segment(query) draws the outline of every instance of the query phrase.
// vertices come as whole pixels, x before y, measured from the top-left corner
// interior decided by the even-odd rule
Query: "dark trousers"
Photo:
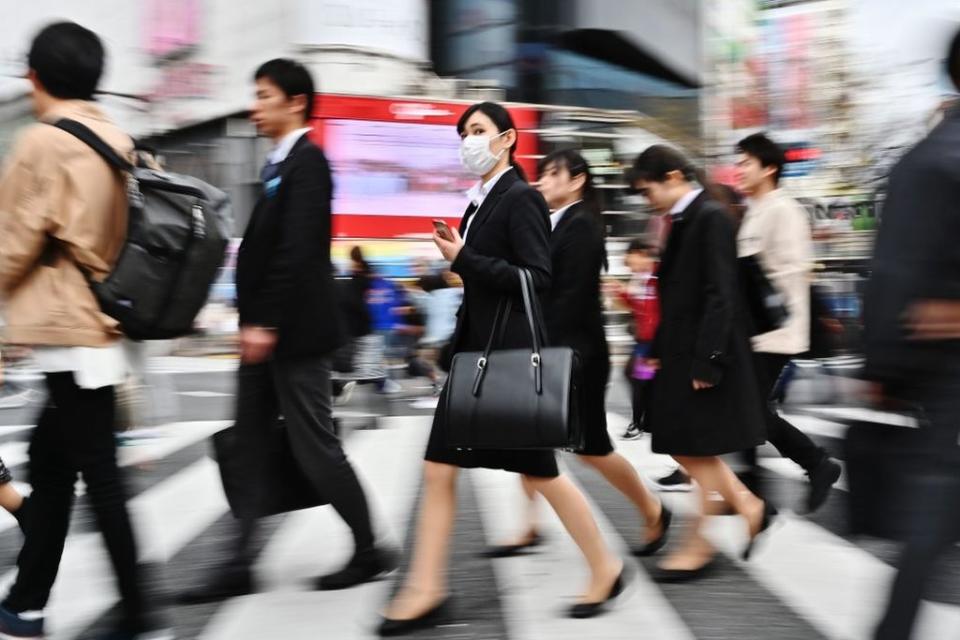
[[[112,563],[122,601],[125,627],[134,632],[144,629],[145,602],[137,564],[137,551],[126,503],[127,496],[116,458],[114,434],[114,392],[112,386],[91,391],[76,386],[72,373],[53,373],[46,376],[49,398],[32,437],[30,447],[29,477],[32,487],[28,533],[18,559],[18,576],[3,605],[14,612],[44,609],[58,571],[68,531],[77,476],[82,474],[93,511]]]
[[[236,427],[244,442],[255,443],[282,415],[295,459],[303,475],[320,493],[328,498],[331,505],[351,529],[357,551],[364,551],[373,547],[374,539],[367,500],[354,470],[344,452],[333,423],[331,389],[331,367],[329,358],[306,358],[293,360],[277,360],[255,365],[240,365],[238,382]],[[256,524],[252,518],[241,519],[232,564],[248,569],[253,560],[251,544]],[[262,483],[257,482],[257,449],[254,445],[248,452],[251,475],[251,499],[256,501]]]
[[[636,428],[643,430],[644,426],[644,417],[646,410],[646,391],[650,381],[648,380],[639,380],[634,377],[634,368],[635,356],[631,356],[627,361],[624,371],[624,375],[630,385],[631,391],[631,399],[632,421]]]
[[[816,445],[808,436],[780,416],[771,402],[771,396],[786,365],[790,359],[790,355],[761,353],[754,353],[754,365],[763,407],[763,412],[767,434],[767,440],[784,456],[792,460],[808,472],[820,465],[828,455],[825,449]],[[744,454],[751,469],[756,469],[756,450],[750,450]]]
[[[958,476],[958,435],[960,431],[960,378],[948,382],[932,380],[925,384],[919,384],[905,393],[897,395],[922,408],[925,419],[922,455],[923,464],[912,472],[918,476],[903,478],[902,482],[910,486],[916,504],[923,506],[913,512],[897,564],[897,574],[890,593],[887,608],[874,636],[876,640],[909,640],[928,581],[937,568],[942,566],[941,558],[960,538],[960,519],[955,510],[960,497],[960,480]]]

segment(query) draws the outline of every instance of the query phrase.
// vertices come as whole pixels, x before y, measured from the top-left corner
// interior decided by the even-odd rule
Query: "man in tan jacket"
[[[830,488],[840,477],[841,468],[826,452],[801,431],[781,417],[769,402],[771,394],[784,368],[791,358],[809,350],[810,326],[810,277],[813,261],[813,246],[807,212],[778,186],[786,159],[783,150],[765,134],[754,134],[738,143],[738,180],[741,191],[749,197],[749,204],[738,233],[738,257],[755,256],[772,284],[784,297],[789,315],[784,327],[753,337],[754,365],[763,402],[768,441],[782,453],[805,469],[811,482],[806,509],[813,511],[819,508],[828,496]]]
[[[0,633],[10,637],[37,637],[43,634],[43,612],[56,577],[69,525],[75,483],[80,473],[113,564],[122,601],[122,622],[116,638],[138,638],[150,631],[124,486],[116,460],[114,434],[114,387],[125,378],[127,367],[116,322],[101,312],[83,273],[103,278],[113,265],[125,239],[127,205],[124,179],[81,141],[49,124],[64,118],[80,121],[123,155],[132,152],[132,142],[92,101],[103,68],[104,50],[98,36],[77,24],[62,22],[45,27],[34,39],[28,58],[32,103],[39,122],[23,130],[6,160],[0,179],[0,277],[6,341],[33,347],[39,369],[44,370],[50,398],[31,437],[29,472],[33,490],[25,542],[18,560],[18,576],[0,609]]]

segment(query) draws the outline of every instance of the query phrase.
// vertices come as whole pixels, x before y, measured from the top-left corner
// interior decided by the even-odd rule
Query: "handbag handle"
[[[538,303],[535,299],[533,279],[528,269],[518,267],[518,275],[520,279],[521,291],[525,314],[531,334],[532,343],[531,366],[534,371],[534,379],[537,394],[542,394],[541,348],[546,341],[542,317]],[[488,359],[497,337],[502,338],[512,306],[512,300],[506,295],[499,304],[485,349],[477,362],[477,371],[472,391],[474,396],[479,396],[482,381],[486,374]]]

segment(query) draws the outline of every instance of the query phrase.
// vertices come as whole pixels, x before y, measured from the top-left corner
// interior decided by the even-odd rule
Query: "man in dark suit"
[[[365,494],[333,428],[330,355],[348,339],[338,314],[330,259],[332,178],[323,151],[310,141],[308,124],[313,108],[314,84],[307,69],[292,60],[276,59],[263,64],[256,73],[256,100],[250,117],[260,133],[273,139],[276,144],[262,172],[263,191],[250,219],[238,256],[237,275],[241,360],[238,384],[236,430],[250,468],[249,499],[256,506],[268,481],[257,474],[260,443],[282,414],[293,455],[304,478],[318,494],[324,496],[352,530],[356,551],[344,569],[316,581],[319,589],[343,589],[372,579],[394,568],[393,553],[376,548]],[[214,600],[252,591],[251,579],[253,518],[242,517],[238,547],[227,568],[200,592],[188,595],[187,600]]]
[[[957,444],[960,431],[960,253],[956,250],[960,240],[960,107],[955,106],[929,135],[903,157],[890,173],[887,197],[875,247],[871,278],[866,291],[864,304],[866,374],[888,400],[919,408],[921,428],[912,434],[910,452],[891,442],[904,466],[893,470],[903,487],[898,501],[892,496],[874,496],[876,502],[900,507],[891,514],[902,519],[904,513],[916,514],[912,521],[894,523],[906,536],[888,606],[874,637],[880,640],[909,638],[927,582],[942,555],[960,538],[960,520],[956,515],[956,504],[960,498],[957,480],[960,451]],[[953,37],[946,68],[955,86],[960,90],[960,31]],[[903,471],[909,459],[913,473]]]

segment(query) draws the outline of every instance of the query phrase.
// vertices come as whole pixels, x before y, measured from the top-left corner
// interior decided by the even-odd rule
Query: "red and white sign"
[[[464,173],[459,160],[460,139],[454,126],[469,104],[461,103],[318,95],[313,139],[324,148],[334,174],[333,224],[335,237],[389,238],[431,234],[433,218],[445,219],[450,225],[457,225],[467,205],[466,191],[477,179]],[[537,135],[522,131],[536,129],[540,115],[536,108],[507,106],[520,132],[517,153],[522,156],[536,155],[538,147]],[[535,169],[530,160],[524,168],[532,176]]]

